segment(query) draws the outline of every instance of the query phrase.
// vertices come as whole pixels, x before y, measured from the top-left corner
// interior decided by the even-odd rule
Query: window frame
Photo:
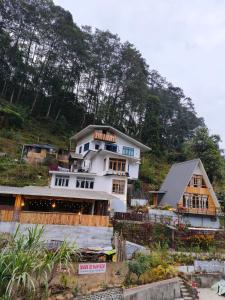
[[[94,178],[84,177],[77,177],[76,180],[76,188],[81,189],[92,189],[93,191],[94,187],[95,178],[94,180]]]
[[[125,159],[109,158],[109,164],[108,169],[113,171],[120,172],[126,172],[126,161]]]
[[[56,175],[55,178],[55,186],[62,187],[68,187],[69,185],[70,176],[64,175]]]
[[[90,147],[90,143],[88,142],[84,144],[84,151],[88,151]]]
[[[132,147],[127,146],[123,146],[122,153],[124,155],[128,156],[132,156],[133,158],[134,154],[134,148]]]
[[[123,180],[113,179],[112,182],[112,193],[115,194],[125,194],[125,188],[126,184],[125,180]]]

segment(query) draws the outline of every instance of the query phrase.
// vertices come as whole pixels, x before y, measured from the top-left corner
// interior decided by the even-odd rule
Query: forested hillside
[[[9,104],[23,107],[30,118],[52,120],[56,128],[67,135],[72,131],[76,131],[91,123],[100,124],[109,124],[138,139],[152,148],[151,158],[153,154],[169,163],[189,158],[200,156],[206,164],[207,169],[212,180],[221,181],[224,176],[224,161],[220,153],[218,136],[209,136],[207,129],[202,118],[197,116],[192,100],[184,94],[181,88],[174,86],[149,66],[136,47],[128,42],[122,42],[118,36],[107,31],[95,30],[88,26],[79,28],[69,12],[56,5],[50,0],[1,0],[0,5],[0,96],[7,100]],[[6,113],[3,108],[0,112],[2,127],[9,126],[4,120]],[[149,175],[144,168],[142,178],[148,180]],[[21,121],[23,127],[28,125]],[[145,159],[149,165],[148,155]]]

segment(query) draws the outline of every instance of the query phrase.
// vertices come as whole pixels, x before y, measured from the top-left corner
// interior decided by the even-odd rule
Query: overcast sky
[[[122,41],[128,41],[134,44],[141,52],[145,58],[151,69],[156,69],[164,77],[169,81],[183,89],[186,96],[192,97],[198,115],[204,117],[206,123],[210,130],[211,134],[219,134],[223,141],[222,145],[225,149],[225,0],[55,0],[54,2],[72,13],[74,20],[79,26],[84,25],[89,25],[104,30],[109,30],[113,33],[117,33],[121,37]]]

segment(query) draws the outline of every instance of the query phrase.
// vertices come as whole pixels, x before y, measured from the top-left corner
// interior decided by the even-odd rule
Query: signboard
[[[101,273],[105,273],[106,271],[106,263],[81,263],[83,264],[79,264],[78,273],[79,275],[86,274]]]

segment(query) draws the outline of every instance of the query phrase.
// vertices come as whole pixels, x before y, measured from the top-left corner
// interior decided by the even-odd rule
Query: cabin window
[[[62,176],[56,175],[55,180],[55,186],[57,186],[68,187],[69,183],[69,176]]]
[[[76,184],[76,188],[91,189],[95,188],[94,187],[94,178],[93,178],[77,177]]]
[[[205,182],[202,176],[200,175],[194,175],[191,180],[189,184],[189,186],[197,187],[201,187],[205,188],[206,186]]]
[[[128,156],[134,156],[134,148],[123,146],[123,149],[122,154]]]
[[[99,144],[95,144],[95,150],[99,150],[100,146]]]
[[[89,149],[89,142],[85,144],[84,145],[84,151],[88,151]]]
[[[112,187],[112,193],[120,194],[124,194],[125,190],[125,181],[123,180],[113,180]]]
[[[33,152],[37,153],[41,153],[41,150],[43,150],[39,147],[35,147],[34,149],[33,147]]]
[[[126,166],[126,160],[123,160],[110,158],[109,161],[109,170],[118,171],[120,171],[125,172]]]
[[[188,208],[206,209],[208,209],[208,197],[207,195],[189,194],[185,194],[183,197],[183,207]]]
[[[79,149],[79,154],[83,153],[82,152],[82,146],[80,146]]]

